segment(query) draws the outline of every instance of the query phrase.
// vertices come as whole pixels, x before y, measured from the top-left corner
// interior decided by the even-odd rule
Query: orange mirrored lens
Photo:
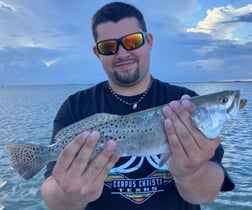
[[[98,47],[99,52],[102,54],[115,54],[117,50],[117,41],[115,40],[108,40],[106,41],[105,41],[98,43],[97,47]]]
[[[141,33],[136,33],[138,34],[133,34],[125,37],[122,39],[122,43],[125,49],[130,50],[136,49],[137,48],[143,45],[144,41],[143,37]]]

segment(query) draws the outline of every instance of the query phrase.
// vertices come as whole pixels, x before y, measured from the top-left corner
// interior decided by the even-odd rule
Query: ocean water
[[[7,86],[3,88],[0,87],[0,185],[0,210],[21,210],[25,209],[38,210],[45,210],[47,209],[41,196],[40,187],[43,180],[44,169],[36,176],[30,180],[24,180],[11,168],[9,158],[4,148],[4,145],[11,142],[19,142],[45,144],[49,144],[52,128],[52,123],[55,115],[61,103],[65,100],[67,96],[79,90],[89,87],[85,85],[50,85],[48,86]],[[252,122],[251,118],[252,108],[252,83],[183,83],[178,85],[189,87],[200,94],[204,94],[227,89],[240,89],[243,97],[248,99],[248,103],[235,119],[226,124],[221,134],[222,139],[222,143],[225,149],[225,154],[223,163],[237,187],[231,192],[220,193],[214,203],[202,206],[202,210],[252,210]]]

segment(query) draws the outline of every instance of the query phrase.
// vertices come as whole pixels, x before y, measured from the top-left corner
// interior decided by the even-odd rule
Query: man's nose
[[[123,44],[119,44],[118,51],[116,54],[118,56],[122,56],[130,54],[129,53],[129,51],[125,49],[122,45]]]

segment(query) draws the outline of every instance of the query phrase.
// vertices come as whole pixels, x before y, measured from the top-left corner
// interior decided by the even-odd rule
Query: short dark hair
[[[146,24],[142,13],[135,7],[129,4],[121,2],[111,2],[113,3],[106,4],[95,13],[92,19],[92,30],[93,36],[95,41],[97,41],[97,37],[98,35],[96,30],[98,25],[104,23],[111,21],[113,22],[117,22],[124,18],[131,17],[133,17],[137,19],[139,23],[139,27],[145,32],[147,32]]]

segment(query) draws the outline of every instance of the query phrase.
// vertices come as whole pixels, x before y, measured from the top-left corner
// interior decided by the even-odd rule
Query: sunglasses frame
[[[96,47],[98,51],[99,54],[103,55],[107,55],[107,56],[116,54],[118,52],[120,44],[125,50],[130,51],[131,51],[139,48],[145,44],[146,35],[149,33],[145,32],[135,32],[133,33],[132,33],[125,35],[120,38],[116,39],[117,38],[112,39],[108,39],[100,41],[96,43]],[[134,48],[130,49],[127,49],[124,45],[122,40],[127,37],[133,35],[138,35],[136,34],[141,34],[143,42],[138,46]],[[104,43],[102,42],[106,42],[107,41],[115,41],[117,44],[116,48],[114,52],[104,53],[103,54],[99,48],[99,44]]]

